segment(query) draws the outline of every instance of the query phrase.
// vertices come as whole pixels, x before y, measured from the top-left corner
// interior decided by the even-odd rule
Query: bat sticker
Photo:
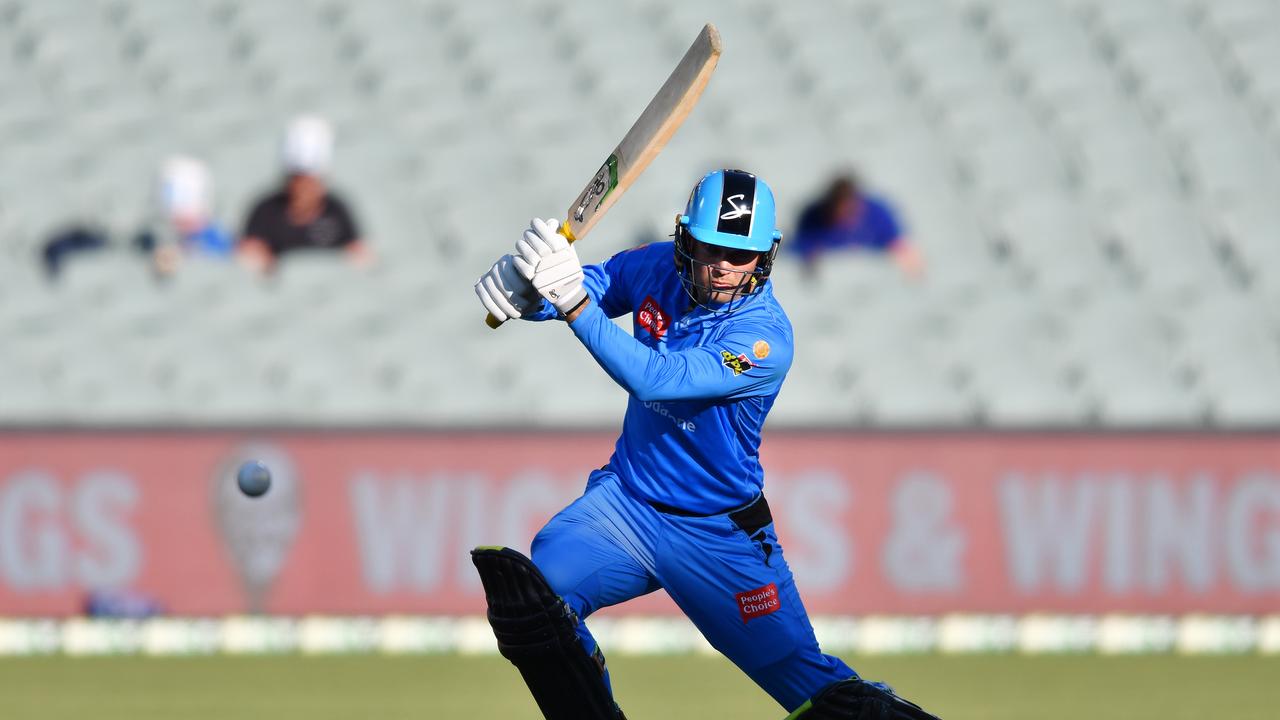
[[[594,212],[618,184],[618,157],[612,153],[602,165],[585,191],[573,213],[573,221],[582,222],[589,206],[594,199],[595,205],[590,209]]]

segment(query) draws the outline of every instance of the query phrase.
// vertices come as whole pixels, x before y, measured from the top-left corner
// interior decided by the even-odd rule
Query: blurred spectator
[[[345,203],[326,186],[326,178],[332,161],[333,131],[328,122],[316,116],[302,116],[293,120],[286,130],[282,150],[285,177],[283,186],[258,201],[248,216],[238,253],[248,266],[262,272],[271,271],[282,254],[302,249],[342,249],[356,265],[367,265],[373,259]]]
[[[813,273],[819,255],[832,251],[861,249],[879,253],[887,253],[907,276],[915,278],[923,274],[924,262],[918,248],[907,238],[893,210],[884,199],[863,192],[853,175],[840,175],[835,178],[822,196],[805,207],[800,216],[794,239],[789,243],[790,249],[800,254],[807,270]]]
[[[173,273],[185,257],[200,256],[230,259],[234,251],[234,239],[213,218],[213,189],[210,174],[204,163],[187,156],[175,155],[165,160],[159,168],[156,185],[154,214],[144,222],[134,239],[134,246],[149,255],[156,271],[163,276]],[[105,229],[93,223],[80,223],[67,228],[54,235],[43,247],[44,264],[49,277],[56,277],[69,256],[108,247],[112,244]]]
[[[230,259],[234,250],[234,239],[213,219],[212,206],[213,191],[211,177],[205,164],[191,157],[175,156],[166,160],[161,167],[158,186],[158,204],[162,220],[152,229],[144,230],[139,242],[143,249],[151,252],[155,269],[162,275],[168,275],[176,270],[184,257],[200,256]]]
[[[109,244],[105,230],[95,225],[76,223],[53,234],[41,247],[42,262],[47,276],[50,280],[55,280],[61,272],[69,257],[89,251],[96,251],[106,248]]]

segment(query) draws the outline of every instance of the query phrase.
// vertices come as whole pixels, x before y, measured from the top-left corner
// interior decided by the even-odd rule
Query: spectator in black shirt
[[[319,249],[342,250],[354,264],[364,266],[372,262],[372,255],[345,203],[326,187],[325,177],[332,159],[333,132],[329,124],[319,117],[303,116],[292,121],[286,132],[282,153],[286,175],[283,187],[260,199],[249,214],[237,253],[248,266],[263,272],[270,272],[283,254],[300,249]]]

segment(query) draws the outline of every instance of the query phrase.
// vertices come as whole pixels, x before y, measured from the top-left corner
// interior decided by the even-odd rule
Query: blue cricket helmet
[[[679,223],[697,240],[713,245],[759,252],[770,252],[782,236],[777,227],[774,194],[764,181],[745,171],[725,169],[712,172],[703,177],[691,192],[684,214],[680,216]]]
[[[783,235],[777,228],[774,196],[768,185],[753,174],[740,170],[724,169],[709,173],[698,182],[691,193],[684,213],[676,217],[674,252],[677,271],[684,288],[694,303],[714,312],[732,312],[747,297],[760,290],[768,279]],[[713,305],[707,299],[724,293],[694,281],[694,268],[702,264],[694,258],[696,242],[728,248],[760,253],[755,269],[743,275],[743,281],[728,301]]]

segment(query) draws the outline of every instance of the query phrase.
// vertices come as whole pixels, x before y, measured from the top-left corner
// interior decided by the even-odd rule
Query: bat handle
[[[560,225],[558,232],[564,236],[571,243],[575,242],[577,238],[568,225],[568,221],[564,221]],[[488,313],[484,321],[488,327],[497,330],[504,322],[497,319],[492,313]]]

